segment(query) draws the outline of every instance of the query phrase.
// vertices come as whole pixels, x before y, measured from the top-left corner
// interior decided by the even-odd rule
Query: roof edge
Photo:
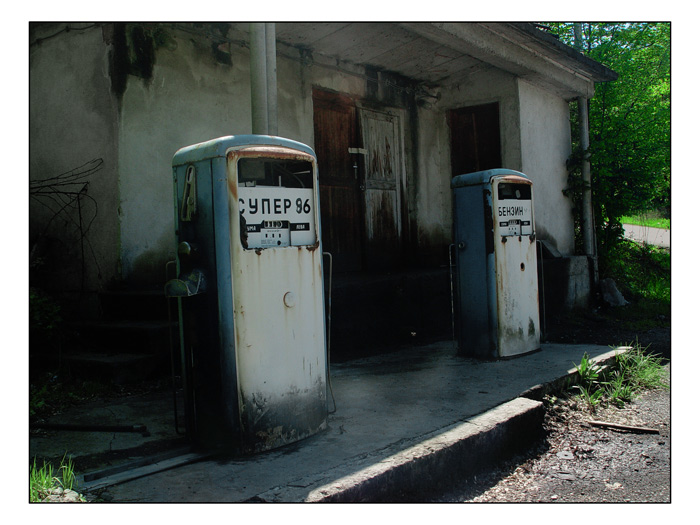
[[[540,42],[560,56],[563,56],[569,66],[578,69],[582,72],[588,74],[594,82],[609,82],[617,79],[618,75],[615,71],[600,63],[586,56],[572,47],[563,43],[558,39],[552,35],[537,28],[533,23],[512,22],[504,24]]]

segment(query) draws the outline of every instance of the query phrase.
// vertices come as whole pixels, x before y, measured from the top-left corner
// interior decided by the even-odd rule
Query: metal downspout
[[[594,284],[598,285],[597,254],[595,238],[595,228],[593,216],[592,187],[592,178],[591,174],[589,146],[588,101],[585,97],[579,97],[578,102],[581,149],[583,153],[582,164],[582,173],[583,187],[582,204],[583,208],[582,213],[584,249],[587,256],[593,261],[594,269]]]
[[[266,50],[265,23],[250,23],[250,52],[251,84],[251,99],[252,133],[265,135],[268,134],[268,92],[266,64]]]
[[[253,134],[278,135],[277,102],[277,76],[276,53],[276,25],[272,23],[250,23],[250,38],[251,90],[251,100],[252,130]]]
[[[265,23],[266,57],[267,98],[267,108],[268,114],[267,118],[268,128],[268,134],[276,136],[278,132],[277,105],[277,74],[276,51],[276,23]]]
[[[598,284],[598,267],[594,220],[593,216],[592,185],[589,146],[590,148],[588,98],[580,96],[577,100],[579,119],[580,145],[583,154],[582,161],[582,179],[583,183],[582,206],[582,224],[584,248],[585,253],[593,265],[593,281],[596,288]],[[581,23],[574,23],[575,48],[580,52],[583,48],[583,35]]]

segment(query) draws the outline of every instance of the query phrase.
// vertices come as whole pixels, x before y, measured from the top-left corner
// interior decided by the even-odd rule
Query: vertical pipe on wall
[[[580,146],[583,153],[582,164],[582,177],[584,185],[583,192],[583,207],[582,214],[583,220],[584,248],[586,255],[593,256],[595,252],[594,241],[594,229],[593,225],[591,175],[589,156],[588,149],[590,145],[588,131],[588,100],[584,97],[578,97],[579,124],[580,128]]]
[[[578,103],[581,149],[583,153],[582,162],[582,177],[583,183],[582,208],[582,223],[584,247],[585,254],[593,261],[594,275],[594,282],[597,286],[598,280],[596,251],[595,230],[593,215],[592,188],[592,183],[589,148],[590,144],[589,137],[588,108],[588,100],[584,97],[578,97]]]
[[[268,134],[273,135],[278,135],[277,104],[277,73],[276,50],[276,27],[275,23],[265,23],[266,57],[267,101],[267,109],[268,113],[267,120]]]
[[[265,23],[251,23],[249,27],[250,29],[250,57],[251,79],[251,98],[252,134],[268,134],[268,94],[266,58],[266,38]]]
[[[583,183],[582,206],[582,229],[585,254],[593,261],[593,282],[598,285],[598,278],[595,233],[595,227],[593,218],[592,185],[589,148],[590,144],[589,135],[588,99],[584,97],[578,97],[577,101],[579,118],[580,145],[582,153],[582,177]],[[575,48],[581,53],[583,48],[583,32],[581,23],[574,23],[574,34]]]

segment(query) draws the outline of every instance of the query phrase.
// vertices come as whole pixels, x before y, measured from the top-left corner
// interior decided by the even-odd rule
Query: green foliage
[[[639,344],[635,344],[630,350],[616,355],[616,369],[633,392],[650,389],[661,388],[665,386],[665,376],[662,358],[650,354],[641,348]]]
[[[635,392],[634,386],[628,381],[624,374],[617,370],[615,370],[607,384],[607,392],[610,403],[618,407],[622,407],[625,403],[629,402],[634,398]]]
[[[591,362],[587,353],[585,353],[582,358],[580,364],[576,366],[579,377],[580,383],[586,386],[595,386],[598,384],[598,380],[601,371],[601,367]]]
[[[50,333],[54,331],[59,327],[61,320],[60,311],[60,307],[57,302],[44,292],[35,288],[30,288],[29,299],[30,325],[30,329]]]
[[[617,72],[619,76],[616,81],[597,85],[596,92],[589,105],[590,153],[599,255],[614,247],[622,238],[621,216],[670,207],[670,24],[666,23],[582,23],[583,33],[581,49],[583,53]],[[575,195],[582,190],[579,168],[582,153],[576,143],[571,161],[569,194]],[[548,24],[549,29],[565,43],[575,45],[574,24],[567,23]],[[572,109],[572,133],[575,138],[578,134],[578,112]]]
[[[29,395],[29,415],[38,417],[61,411],[77,402],[80,402],[109,394],[112,390],[112,386],[108,383],[87,380],[83,381],[77,380],[72,381],[67,378],[60,376],[57,372],[51,371],[33,378],[30,384]]]
[[[73,490],[76,480],[74,469],[74,465],[71,458],[66,459],[65,454],[55,475],[53,465],[44,461],[42,467],[37,468],[36,457],[30,469],[29,481],[30,487],[30,502],[45,502],[55,488],[62,488],[66,490]]]
[[[587,354],[583,356],[580,364],[576,366],[578,374],[578,382],[572,388],[578,391],[580,396],[591,410],[595,412],[596,407],[611,404],[620,407],[632,400],[642,392],[646,390],[666,387],[666,372],[664,368],[662,358],[650,354],[636,342],[625,351],[616,354],[614,364],[604,367],[599,366],[592,362]]]
[[[41,468],[37,468],[36,461],[36,457],[30,471],[30,502],[38,502],[42,501],[48,496],[55,485],[55,479],[53,475],[53,466],[49,463],[44,462],[43,466]]]
[[[667,309],[670,316],[671,272],[671,256],[668,250],[650,245],[638,243],[624,239],[616,243],[615,247],[605,253],[600,259],[601,277],[611,277],[616,280],[621,291],[626,298],[635,301],[644,301],[647,307],[658,306],[663,310]]]
[[[603,387],[605,383],[600,380],[602,372],[602,368],[591,361],[587,353],[583,355],[580,365],[575,366],[579,376],[579,381],[572,388],[578,390],[580,395],[590,407],[595,407],[602,401],[604,392]]]
[[[651,211],[653,212],[646,212],[631,216],[624,216],[619,219],[624,224],[630,224],[645,227],[665,229],[670,229],[670,218],[661,217],[658,212]]]

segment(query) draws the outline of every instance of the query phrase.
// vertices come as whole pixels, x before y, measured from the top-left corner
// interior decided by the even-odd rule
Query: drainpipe
[[[590,155],[588,151],[590,145],[589,136],[588,111],[588,100],[584,97],[578,97],[578,104],[581,149],[583,153],[582,165],[583,195],[582,226],[583,230],[584,250],[587,256],[591,258],[597,263],[596,256],[595,229],[593,218],[592,187],[592,181],[590,163]],[[597,264],[595,264],[596,268],[595,275],[595,281],[597,285]]]
[[[266,49],[266,67],[267,89],[268,123],[268,134],[276,136],[278,134],[277,115],[277,75],[276,52],[276,27],[275,23],[265,23]]]
[[[593,280],[596,288],[598,284],[598,270],[596,250],[595,229],[593,217],[592,188],[592,181],[590,165],[590,155],[588,151],[590,144],[589,135],[588,102],[587,97],[582,96],[577,98],[579,118],[580,146],[583,153],[582,166],[583,193],[582,198],[582,224],[584,248],[585,253],[592,262],[593,266]],[[583,46],[581,23],[574,23],[575,46],[580,53]]]
[[[274,23],[250,23],[250,30],[251,98],[252,130],[253,134],[262,134],[277,135],[277,78],[276,55],[276,32]]]
[[[250,23],[250,57],[251,79],[251,98],[252,134],[268,134],[268,92],[266,62],[266,32],[264,23]]]

